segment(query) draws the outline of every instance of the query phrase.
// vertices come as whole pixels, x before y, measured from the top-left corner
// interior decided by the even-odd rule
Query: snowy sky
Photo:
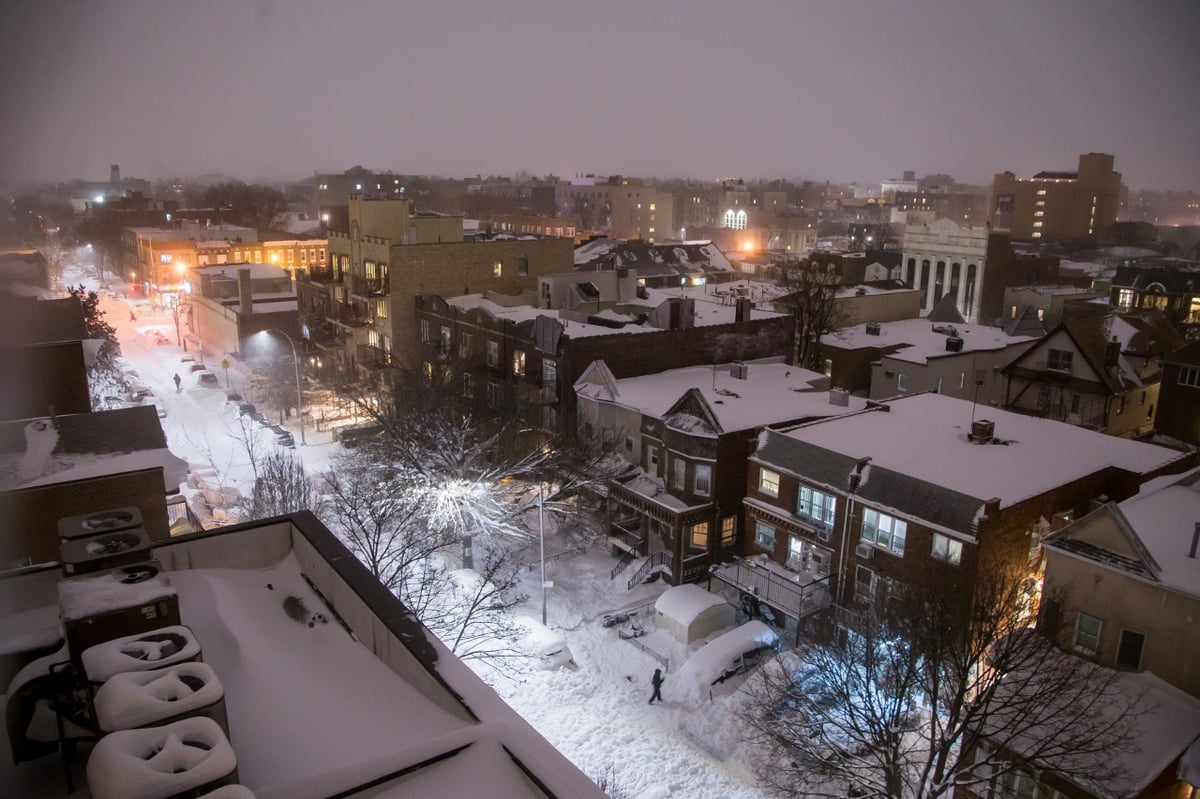
[[[567,3],[543,0],[417,3],[296,0],[119,1],[12,0],[0,6],[0,67],[6,75],[0,182],[33,178],[107,178],[109,163],[119,163],[127,177],[189,176],[218,171],[248,179],[289,178],[356,165],[449,176],[555,172],[698,177],[779,177],[875,182],[910,169],[986,184],[996,171],[1074,170],[1083,151],[1109,152],[1131,188],[1200,188],[1200,160],[1193,145],[1200,109],[1194,99],[1200,56],[1192,41],[1200,16],[1195,0],[1162,0],[1149,4],[1094,0],[911,0],[904,2],[782,0]]]

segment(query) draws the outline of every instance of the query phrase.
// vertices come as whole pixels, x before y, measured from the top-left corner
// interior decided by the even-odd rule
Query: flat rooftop
[[[901,348],[889,353],[887,357],[918,364],[926,364],[932,359],[984,351],[999,351],[1015,345],[1031,344],[1039,339],[1032,336],[1010,336],[1001,328],[972,324],[932,323],[926,319],[908,319],[878,324],[879,335],[868,334],[866,324],[840,329],[826,336],[822,345],[844,350]],[[963,342],[961,350],[956,352],[947,351],[946,343],[951,328]]]
[[[601,792],[426,630],[308,513],[182,537],[153,548],[178,596],[182,623],[190,628],[202,647],[202,661],[213,669],[222,685],[239,781],[260,797],[317,798],[332,796],[408,796],[603,797]],[[57,584],[62,572],[56,565],[12,575],[0,582],[0,650],[9,653],[59,637]],[[13,766],[6,752],[0,759],[0,782],[17,796],[68,797],[57,753]],[[76,760],[76,797],[90,797],[82,774],[89,747],[83,746]]]

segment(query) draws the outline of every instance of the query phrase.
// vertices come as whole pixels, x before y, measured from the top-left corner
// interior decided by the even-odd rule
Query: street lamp
[[[306,446],[303,416],[303,408],[299,368],[299,364],[298,353],[294,342],[290,335],[277,328],[271,328],[260,331],[260,334],[277,333],[285,338],[288,342],[292,349],[293,354],[298,410],[298,415],[301,437],[301,445]]]

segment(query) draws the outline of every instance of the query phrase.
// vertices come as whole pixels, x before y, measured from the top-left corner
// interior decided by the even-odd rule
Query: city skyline
[[[900,4],[754,2],[737,7],[713,2],[560,6],[533,0],[494,5],[453,3],[408,7],[362,2],[329,6],[310,2],[73,4],[55,1],[10,3],[3,12],[11,109],[0,126],[6,145],[0,164],[0,183],[107,177],[109,164],[120,163],[123,174],[153,179],[223,173],[248,179],[284,180],[353,166],[456,177],[480,174],[622,174],[664,178],[777,178],[869,183],[903,174],[948,173],[961,182],[989,185],[995,172],[1073,171],[1080,152],[1108,152],[1130,189],[1200,190],[1200,159],[1192,143],[1200,112],[1187,90],[1200,75],[1200,58],[1186,37],[1200,17],[1190,3],[1170,0],[1147,7],[1105,2],[1011,3],[996,7],[928,0]]]

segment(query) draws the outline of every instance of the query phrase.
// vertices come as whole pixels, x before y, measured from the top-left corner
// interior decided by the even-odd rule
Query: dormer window
[[[1065,350],[1060,350],[1051,348],[1048,352],[1047,364],[1047,368],[1051,370],[1070,371],[1073,359],[1073,352]]]

